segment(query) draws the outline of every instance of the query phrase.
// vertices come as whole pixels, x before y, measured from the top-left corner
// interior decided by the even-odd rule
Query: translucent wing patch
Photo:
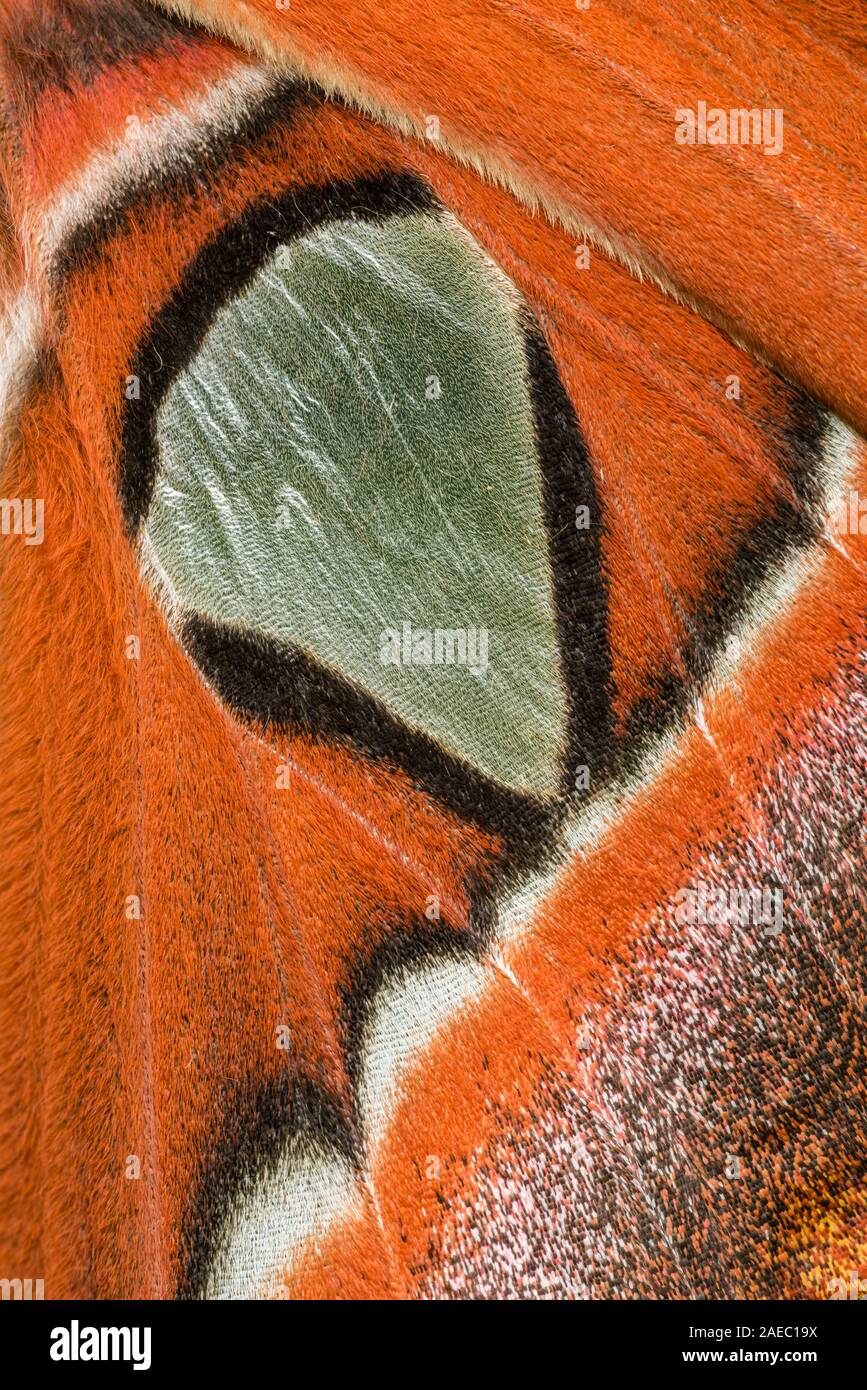
[[[157,415],[159,469],[146,525],[151,548],[183,608],[296,645],[377,696],[393,713],[496,781],[522,791],[555,792],[566,725],[566,698],[560,675],[551,571],[520,302],[510,283],[450,217],[418,213],[374,223],[347,219],[329,223],[276,250],[245,290],[219,311],[190,365],[175,379]]]

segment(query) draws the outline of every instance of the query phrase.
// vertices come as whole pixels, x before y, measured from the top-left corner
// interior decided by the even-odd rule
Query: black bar
[[[450,1313],[426,1304],[414,1312],[390,1308],[382,1322],[375,1308],[312,1307],[308,1304],[221,1302],[71,1302],[9,1301],[0,1307],[6,1365],[51,1376],[134,1374],[134,1358],[141,1362],[139,1375],[213,1371],[224,1379],[236,1372],[246,1377],[284,1373],[288,1384],[301,1372],[305,1377],[333,1376],[343,1350],[354,1368],[367,1361],[367,1374],[375,1376],[384,1360],[405,1379],[419,1374],[399,1353],[402,1335],[411,1330],[417,1350],[424,1351],[424,1379],[429,1378],[438,1354],[445,1374],[462,1376],[469,1363],[517,1356],[541,1378],[565,1358],[566,1364],[556,1375],[598,1380],[600,1375],[637,1371],[644,1375],[701,1380],[709,1371],[761,1367],[770,1380],[795,1369],[823,1377],[860,1366],[867,1323],[854,1303],[866,1299],[860,1294],[822,1302],[577,1302],[559,1313],[519,1314],[520,1321],[499,1325],[497,1314],[483,1311],[458,1324],[449,1324]],[[115,1350],[127,1360],[84,1360],[92,1348],[110,1358]],[[53,1360],[51,1350],[71,1356],[77,1350],[79,1360]],[[500,1329],[499,1345],[490,1335]],[[466,1335],[485,1331],[484,1339]],[[458,1341],[448,1334],[460,1328]]]

